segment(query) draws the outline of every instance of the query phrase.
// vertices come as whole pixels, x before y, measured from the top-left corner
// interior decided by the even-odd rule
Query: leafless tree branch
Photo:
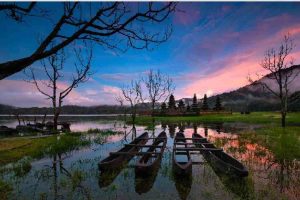
[[[93,41],[99,44],[113,49],[125,51],[129,48],[144,49],[144,48],[149,49],[151,44],[159,44],[167,40],[172,32],[170,28],[166,29],[163,33],[153,33],[149,30],[146,30],[143,24],[148,23],[159,23],[168,18],[171,13],[175,12],[177,3],[157,4],[160,6],[154,6],[156,3],[143,3],[142,8],[135,11],[130,10],[130,4],[122,2],[108,2],[95,4],[95,6],[100,5],[96,12],[88,17],[83,18],[83,4],[79,2],[69,2],[63,4],[63,10],[61,16],[53,28],[37,48],[31,55],[18,59],[5,62],[0,64],[0,80],[22,70],[29,66],[36,61],[47,57],[54,54],[63,48],[78,40],[88,40]],[[73,30],[72,32],[68,31],[68,34],[64,34],[66,29]],[[52,47],[51,44],[57,44]],[[71,25],[72,29],[68,29]],[[119,43],[121,40],[123,44]]]

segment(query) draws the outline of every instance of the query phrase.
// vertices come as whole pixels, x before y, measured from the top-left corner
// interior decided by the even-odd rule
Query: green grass
[[[99,134],[103,136],[107,136],[119,134],[121,134],[123,133],[119,131],[115,131],[108,129],[101,129],[95,128],[97,129],[90,129],[85,133],[90,134],[95,133]]]
[[[0,179],[0,199],[4,200],[8,199],[8,196],[9,194],[13,189],[11,185],[11,184],[8,183],[3,181],[3,180]]]
[[[213,114],[209,115],[191,116],[177,116],[171,117],[173,116],[161,117],[153,117],[156,122],[197,122],[208,123],[229,122],[233,122],[256,123],[260,123],[258,124],[265,123],[279,125],[280,125],[280,120],[281,120],[279,112],[254,112],[248,115],[241,115],[240,113],[226,114]],[[294,113],[288,113],[286,121],[287,121],[287,125],[300,125],[300,112],[296,112]],[[136,124],[146,125],[152,123],[153,118],[150,116],[138,116],[136,119]]]
[[[242,140],[246,139],[251,141],[251,143],[257,143],[262,145],[268,148],[274,155],[277,160],[283,160],[292,161],[295,159],[300,160],[300,126],[292,126],[284,128],[276,126],[275,127],[268,126],[249,132],[244,130],[238,139]]]
[[[4,139],[0,140],[0,165],[2,165],[13,162],[17,161],[26,156],[33,158],[39,158],[45,156],[49,156],[62,153],[67,152],[89,143],[88,141],[82,139],[76,135],[62,135],[58,136],[53,136],[42,138],[38,138],[34,139],[30,138],[24,138]]]
[[[80,132],[72,133],[61,135],[56,135],[48,137],[40,138],[21,138],[23,137],[12,138],[0,139],[0,166],[8,163],[15,162],[21,159],[26,156],[33,158],[40,158],[46,156],[53,156],[59,154],[65,153],[89,144],[93,141],[90,141],[84,137],[80,137],[86,134],[96,133],[98,137],[95,140],[95,142],[104,143],[106,137],[111,135],[122,134],[121,132],[110,130],[91,129],[86,132]]]

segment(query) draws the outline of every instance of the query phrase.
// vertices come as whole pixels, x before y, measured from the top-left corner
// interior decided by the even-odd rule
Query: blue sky
[[[284,34],[290,32],[295,41],[296,47],[293,53],[296,64],[299,64],[300,47],[300,3],[180,3],[177,8],[185,12],[177,12],[161,25],[147,25],[150,30],[159,32],[165,27],[172,24],[173,32],[168,41],[158,46],[154,46],[152,51],[131,49],[124,53],[111,50],[98,45],[94,46],[94,53],[92,68],[95,73],[90,80],[74,90],[73,94],[66,100],[66,104],[92,105],[103,104],[115,104],[114,97],[119,91],[120,86],[145,73],[150,69],[158,69],[172,77],[176,85],[175,98],[190,97],[195,93],[200,96],[206,93],[211,95],[239,88],[247,83],[246,76],[250,73],[261,72],[259,64],[265,50],[271,47],[277,47]],[[0,63],[13,59],[29,55],[38,44],[37,40],[50,30],[53,25],[49,20],[35,17],[26,18],[24,23],[16,23],[1,14],[0,26],[2,30],[0,34]],[[19,106],[46,106],[51,104],[46,99],[35,91],[33,87],[23,81],[24,77],[23,73],[19,73],[0,81],[1,103]],[[40,3],[43,8],[60,8],[60,3]],[[65,69],[67,74],[72,72],[72,58],[71,56]],[[68,75],[62,81],[62,86],[68,82]],[[32,65],[36,68],[40,67],[40,63],[36,62]],[[53,12],[53,22],[57,21]],[[22,96],[22,100],[17,98]]]

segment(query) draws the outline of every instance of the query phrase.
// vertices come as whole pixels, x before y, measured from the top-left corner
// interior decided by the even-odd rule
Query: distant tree
[[[176,108],[176,104],[175,99],[173,94],[171,94],[169,98],[168,107],[168,109],[175,109]]]
[[[63,88],[59,87],[59,82],[63,77],[63,70],[65,66],[66,56],[64,50],[62,50],[53,54],[46,59],[41,61],[42,66],[44,71],[47,76],[48,81],[38,80],[35,72],[33,67],[29,68],[30,73],[24,72],[29,78],[28,82],[34,84],[38,91],[52,101],[53,119],[53,126],[54,130],[57,130],[58,119],[61,112],[63,101],[70,93],[74,88],[78,87],[79,84],[86,82],[91,74],[90,69],[92,57],[92,49],[86,45],[86,46],[81,49],[77,48],[74,48],[73,51],[77,60],[74,64],[77,72],[72,75],[72,79],[69,85]],[[86,50],[86,53],[81,51]],[[83,57],[84,54],[87,57]]]
[[[129,102],[130,106],[132,122],[134,124],[135,122],[137,109],[137,105],[142,102],[142,92],[141,81],[139,80],[135,81],[131,81],[131,84],[123,87],[121,90],[125,100],[128,102]]]
[[[198,108],[197,98],[196,94],[194,94],[193,99],[192,108],[193,112],[199,112],[199,106]]]
[[[166,113],[167,107],[165,102],[164,101],[161,105],[161,113],[164,114]]]
[[[151,68],[150,71],[147,75],[147,76],[143,78],[143,82],[144,82],[147,89],[148,95],[148,99],[149,99],[151,103],[152,115],[154,114],[155,104],[159,101],[163,99],[164,103],[170,95],[174,90],[173,82],[171,78],[167,75],[162,74],[159,70],[154,72]]]
[[[187,109],[188,113],[191,109],[190,105],[189,104],[188,102]]]
[[[271,73],[265,77],[275,83],[277,87],[275,88],[270,84],[267,81],[259,80],[264,76],[257,74],[258,81],[253,81],[249,75],[248,80],[253,84],[261,85],[263,89],[267,89],[270,93],[277,97],[280,102],[281,112],[281,126],[284,127],[286,126],[286,120],[288,101],[290,93],[290,88],[291,84],[296,78],[299,75],[300,71],[289,70],[290,67],[293,66],[293,61],[294,61],[292,57],[287,61],[291,53],[295,46],[292,39],[290,38],[290,34],[286,34],[284,38],[277,51],[273,48],[266,51],[264,58],[261,63],[261,67]]]
[[[0,4],[0,12],[5,12],[9,17],[19,21],[26,16],[43,16],[43,13],[48,13],[44,18],[49,20],[43,22],[48,23],[49,32],[43,32],[44,36],[41,40],[40,44],[29,54],[22,57],[0,63],[0,80],[18,72],[26,68],[35,62],[55,54],[62,49],[77,41],[92,41],[104,47],[123,52],[130,48],[141,49],[151,49],[151,44],[159,44],[166,41],[170,37],[172,30],[169,25],[163,32],[157,32],[151,27],[155,24],[158,24],[168,19],[171,13],[175,12],[177,3],[170,2],[165,4],[149,2],[148,3],[134,4],[127,2],[109,2],[87,3],[74,1],[76,2],[63,2],[60,7],[52,6],[48,7],[46,11],[40,13],[41,9],[37,9],[41,3],[31,3],[26,7],[23,2],[19,4],[10,2]],[[32,27],[37,30],[40,27]],[[48,22],[55,22],[53,25]],[[50,14],[55,13],[55,16]],[[20,37],[23,35],[20,32]],[[56,45],[52,46],[53,42]]]
[[[121,108],[122,110],[123,108],[124,118],[125,124],[126,122],[126,107],[124,105],[125,98],[124,97],[122,94],[118,94],[115,98],[115,99],[119,104]]]
[[[209,108],[207,100],[207,96],[205,93],[203,100],[202,106],[202,110],[207,111],[205,110],[209,110]]]
[[[222,106],[221,101],[219,96],[217,96],[215,105],[214,110],[219,111],[223,109]]]
[[[181,112],[183,112],[185,109],[185,105],[182,99],[181,99],[178,104],[178,107]]]

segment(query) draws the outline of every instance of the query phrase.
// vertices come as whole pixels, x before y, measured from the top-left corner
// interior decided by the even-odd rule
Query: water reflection
[[[187,199],[188,195],[190,194],[192,183],[192,176],[191,174],[186,176],[178,176],[178,175],[174,173],[173,176],[174,176],[175,186],[177,191],[180,198],[180,199],[184,200]]]
[[[110,151],[116,151],[146,130],[146,126],[125,127],[123,122],[114,120],[106,121],[97,120],[95,121],[82,121],[72,124],[71,128],[79,130],[87,130],[91,128],[109,129],[121,131],[125,134],[109,136],[97,143],[97,134],[87,136],[94,141],[90,146],[76,150],[64,158],[64,154],[58,154],[32,162],[29,169],[19,177],[14,171],[1,171],[0,177],[3,181],[12,183],[13,190],[8,199],[21,199],[25,197],[29,199],[75,199],[99,199],[142,199],[146,198],[155,199],[231,199],[235,198],[244,199],[299,199],[300,193],[299,185],[300,179],[300,167],[299,160],[289,156],[291,153],[284,142],[277,152],[255,139],[231,133],[236,124],[206,124],[186,122],[166,123],[155,126],[155,135],[166,129],[168,137],[167,149],[159,167],[153,171],[153,175],[145,178],[136,175],[134,169],[135,159],[115,173],[99,173],[97,165],[99,161],[106,157]],[[194,132],[208,138],[208,140],[245,164],[251,174],[245,179],[234,179],[223,174],[217,173],[207,164],[193,166],[192,178],[188,177],[175,177],[172,173],[171,156],[174,134],[181,129],[185,131],[185,137],[191,137]],[[284,138],[290,141],[297,141],[297,138]],[[205,162],[201,155],[195,158]],[[273,138],[265,138],[266,143]]]
[[[146,193],[151,190],[158,174],[159,166],[160,165],[157,165],[150,174],[146,176],[142,176],[135,171],[135,193],[136,191],[139,195],[140,194]]]

